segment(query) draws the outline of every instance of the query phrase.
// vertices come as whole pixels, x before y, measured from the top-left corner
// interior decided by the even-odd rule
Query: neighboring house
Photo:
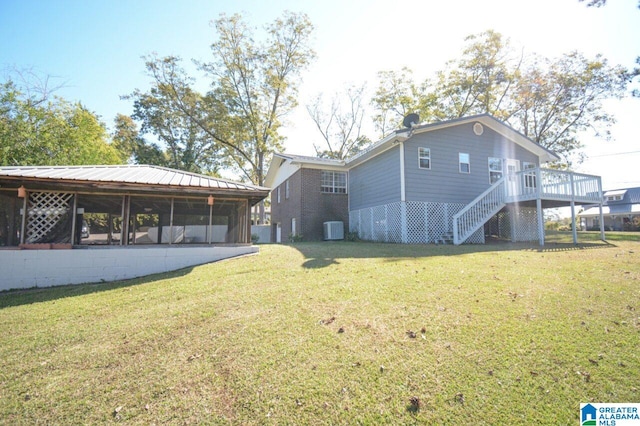
[[[640,187],[604,191],[604,202],[602,208],[605,230],[622,231],[636,231],[640,230]],[[599,224],[600,206],[592,206],[587,208],[579,214],[582,229],[591,230],[600,230]]]
[[[365,240],[405,243],[485,243],[485,234],[495,235],[515,241],[539,241],[544,245],[543,209],[549,207],[602,203],[601,181],[600,177],[540,168],[545,163],[559,160],[558,156],[490,115],[483,114],[398,130],[356,155],[344,161],[280,154],[275,154],[266,177],[266,185],[271,187],[273,231],[302,232],[304,239],[321,239],[324,221],[343,221],[347,229]],[[307,217],[313,214],[313,222],[307,222]]]

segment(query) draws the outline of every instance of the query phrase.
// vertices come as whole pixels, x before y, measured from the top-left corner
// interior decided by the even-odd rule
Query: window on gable
[[[470,157],[468,153],[459,153],[459,172],[462,173],[470,173]]]
[[[430,149],[428,148],[419,147],[418,150],[419,168],[424,169],[431,169],[430,154]]]
[[[489,171],[490,183],[492,184],[496,182],[503,177],[503,163],[501,158],[489,157],[488,160],[488,167]]]

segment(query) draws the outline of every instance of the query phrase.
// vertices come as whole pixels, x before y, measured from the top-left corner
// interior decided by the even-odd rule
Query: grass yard
[[[333,242],[262,246],[260,255],[220,262],[162,275],[124,282],[0,293],[0,424],[87,424],[117,422],[132,424],[553,424],[578,424],[580,402],[640,402],[640,243],[637,234],[608,234],[609,244],[597,242],[597,234],[584,234],[579,247],[567,243],[571,234],[554,234],[544,250],[534,245],[500,243],[481,246],[409,246],[385,244]]]

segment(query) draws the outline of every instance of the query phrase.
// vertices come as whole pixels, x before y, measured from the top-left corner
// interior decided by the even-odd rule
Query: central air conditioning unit
[[[330,221],[323,223],[324,235],[324,240],[344,240],[344,225],[342,221]]]

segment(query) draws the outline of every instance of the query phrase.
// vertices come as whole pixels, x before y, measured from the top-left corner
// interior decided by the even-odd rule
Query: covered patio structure
[[[120,279],[160,272],[257,251],[251,244],[251,207],[268,195],[269,189],[156,166],[124,166],[0,167],[0,268],[3,272],[0,282],[1,289]],[[124,271],[116,262],[121,258],[127,266]],[[51,249],[71,249],[55,255]],[[49,263],[43,257],[56,257],[55,263]],[[23,270],[38,270],[35,277]],[[143,258],[144,266],[132,260]],[[126,249],[115,253],[114,248]]]

